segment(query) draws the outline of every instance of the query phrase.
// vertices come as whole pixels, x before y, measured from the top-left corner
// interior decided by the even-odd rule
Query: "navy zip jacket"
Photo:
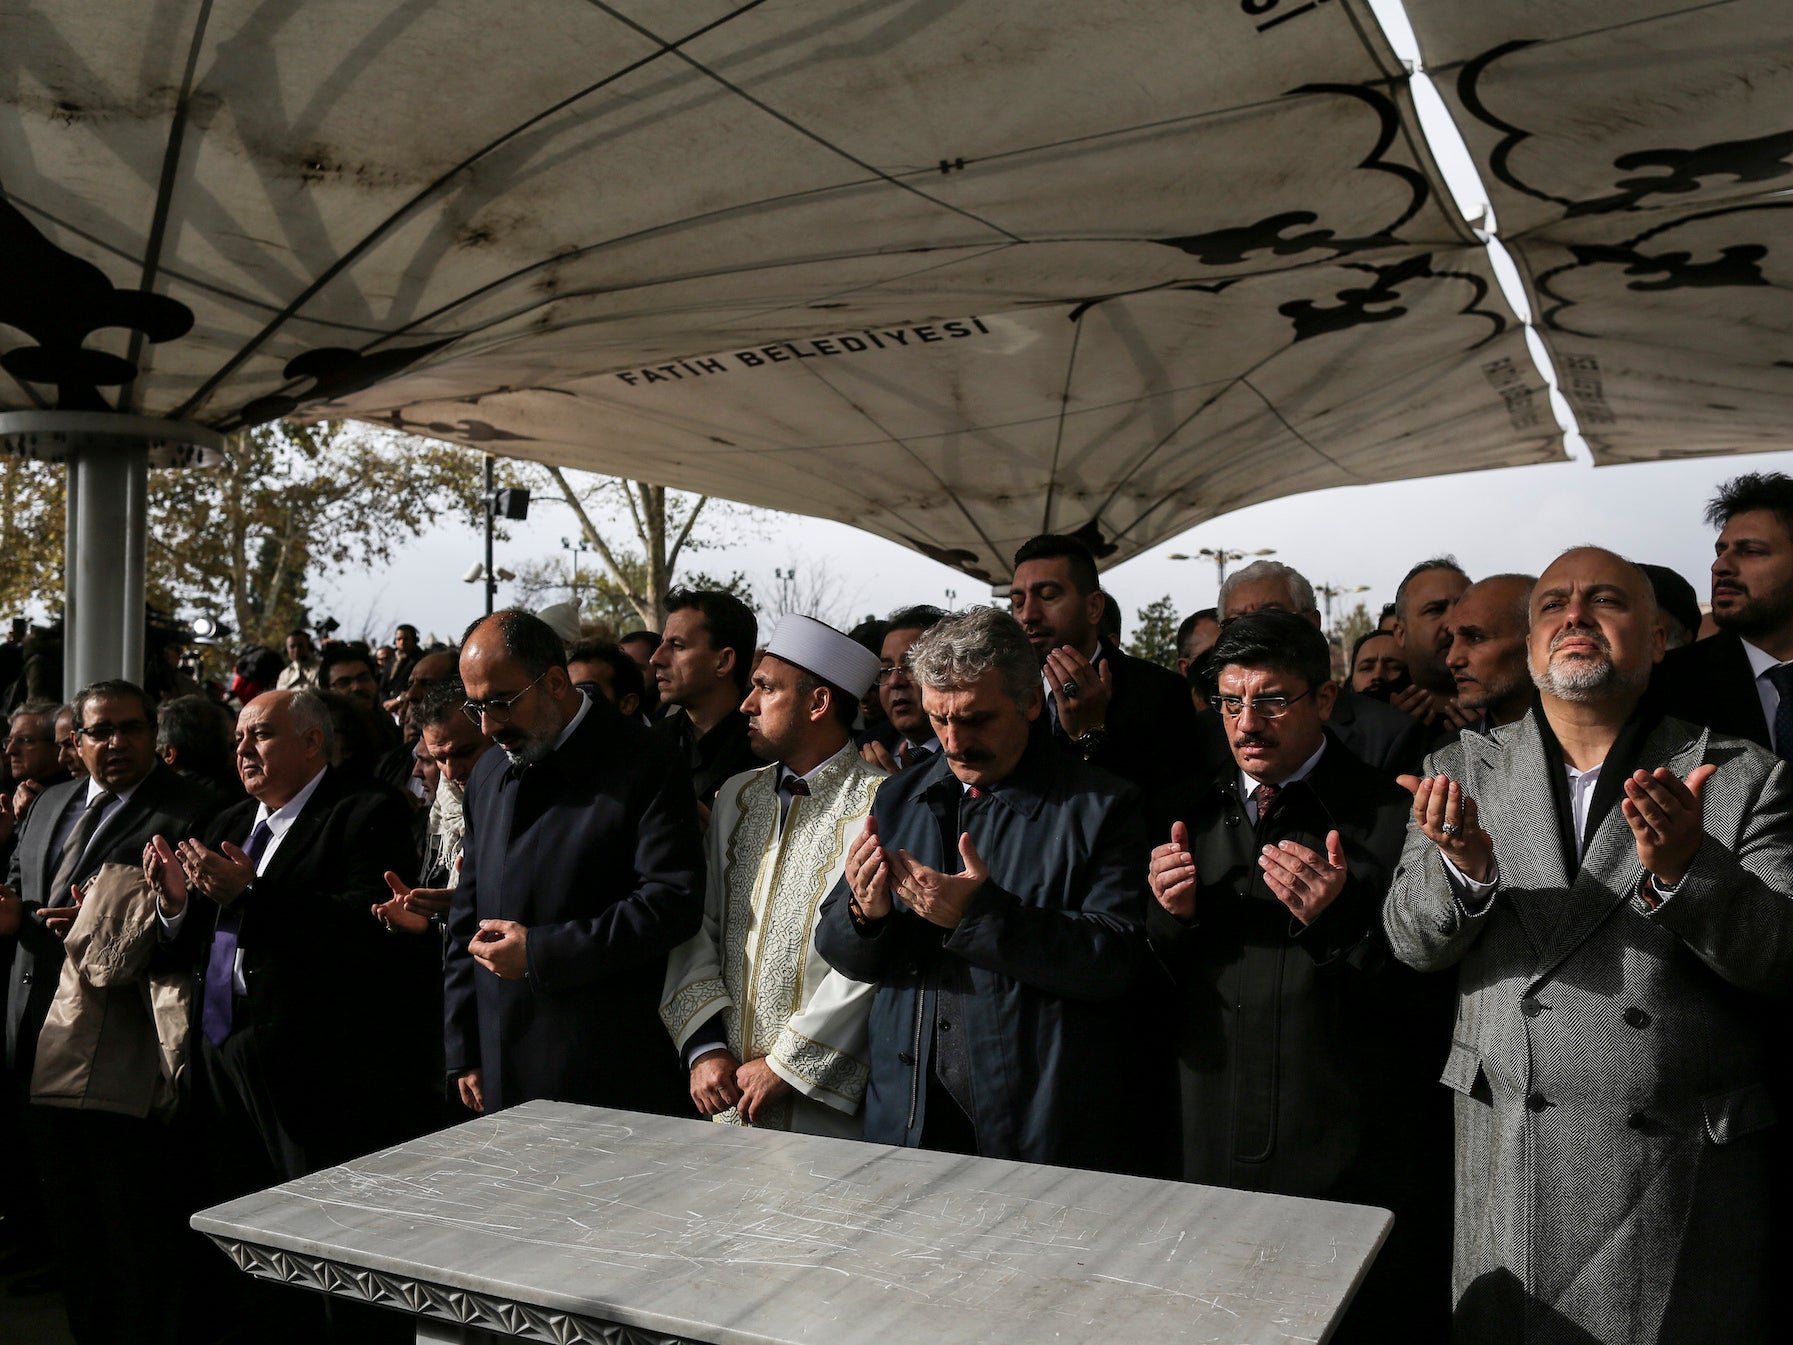
[[[1062,753],[1037,734],[1018,767],[971,816],[968,830],[991,875],[959,926],[949,932],[924,920],[895,899],[891,914],[866,932],[853,925],[844,876],[822,904],[817,949],[844,976],[879,984],[870,1019],[871,1077],[865,1102],[865,1140],[915,1147],[923,1134],[940,967],[954,957],[968,967],[970,989],[954,1031],[963,1030],[970,1061],[978,1151],[982,1156],[1122,1171],[1156,1170],[1162,1159],[1142,1137],[1156,1131],[1140,1103],[1148,1094],[1138,991],[1150,963],[1144,935],[1148,846],[1138,790],[1121,779]],[[881,786],[872,811],[886,849],[905,849],[921,863],[948,873],[960,869],[956,846],[947,860],[946,835],[956,817],[962,786],[937,754]]]

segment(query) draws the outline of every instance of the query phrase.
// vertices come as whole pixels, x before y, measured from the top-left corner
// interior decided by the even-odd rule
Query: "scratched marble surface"
[[[192,1221],[202,1232],[721,1345],[886,1345],[894,1339],[941,1345],[984,1345],[991,1340],[1250,1343],[1321,1341],[1392,1222],[1384,1210],[984,1159],[965,1158],[554,1103],[529,1103],[201,1213]]]

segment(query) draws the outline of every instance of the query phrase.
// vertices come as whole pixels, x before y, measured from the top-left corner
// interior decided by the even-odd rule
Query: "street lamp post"
[[[1251,557],[1262,557],[1276,554],[1275,548],[1266,548],[1249,551],[1205,547],[1199,549],[1194,556],[1182,553],[1170,553],[1168,559],[1180,561],[1193,559],[1197,556],[1213,560],[1217,570],[1217,589],[1224,584],[1229,563]]]
[[[1317,587],[1316,592],[1323,597],[1325,604],[1326,629],[1329,635],[1337,633],[1334,618],[1333,605],[1335,598],[1343,595],[1368,591],[1370,586],[1366,585],[1357,585],[1345,586],[1327,584]]]

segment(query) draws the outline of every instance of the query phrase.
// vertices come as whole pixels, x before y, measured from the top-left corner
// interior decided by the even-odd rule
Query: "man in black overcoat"
[[[1131,782],[1138,788],[1155,820],[1161,800],[1197,748],[1195,711],[1186,680],[1165,667],[1128,655],[1098,637],[1098,625],[1111,598],[1100,591],[1095,559],[1077,537],[1044,533],[1027,541],[1015,553],[1010,595],[1011,612],[1023,628],[1041,668],[1043,701],[1042,728],[1062,750]]]
[[[539,1097],[681,1116],[690,1114],[685,1072],[657,1015],[669,951],[696,933],[702,922],[703,858],[692,790],[682,762],[649,730],[572,685],[560,639],[527,612],[501,612],[474,624],[464,640],[460,668],[470,705],[502,750],[482,757],[466,787],[461,878],[451,901],[445,977],[446,1067],[467,1106],[487,1112]]]
[[[1441,1339],[1448,1330],[1451,1123],[1447,1095],[1436,1083],[1449,1045],[1455,978],[1419,976],[1391,959],[1381,931],[1382,904],[1405,837],[1411,798],[1401,787],[1345,749],[1326,725],[1336,696],[1324,636],[1302,616],[1268,609],[1230,621],[1209,656],[1231,754],[1219,772],[1193,780],[1175,804],[1171,839],[1151,854],[1148,928],[1155,948],[1178,982],[1183,1174],[1188,1181],[1289,1195],[1366,1203],[1394,1209],[1397,1223],[1348,1319],[1348,1339]]]

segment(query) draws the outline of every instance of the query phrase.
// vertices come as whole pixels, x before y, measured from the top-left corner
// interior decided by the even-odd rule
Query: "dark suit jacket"
[[[28,1089],[38,1033],[54,997],[63,961],[62,945],[31,912],[39,907],[69,905],[71,894],[48,892],[60,858],[52,850],[57,824],[69,807],[81,808],[89,782],[84,778],[52,786],[36,800],[20,830],[7,881],[26,906],[10,978],[6,1022],[6,1055],[17,1081]],[[158,832],[174,843],[195,835],[211,807],[208,796],[159,761],[126,803],[92,839],[75,879],[83,883],[104,863],[112,862],[140,866],[144,844]]]
[[[500,750],[485,755],[467,785],[462,875],[451,905],[445,974],[446,1066],[450,1077],[481,1068],[488,1111],[540,1098],[689,1116],[686,1074],[658,1017],[668,952],[702,927],[704,859],[687,771],[662,740],[594,695],[585,718],[562,747],[520,773]],[[528,975],[503,981],[474,962],[467,948],[482,919],[514,920],[527,928]]]
[[[1388,779],[1396,775],[1417,773],[1426,754],[1426,736],[1423,722],[1385,702],[1353,691],[1348,685],[1340,688],[1328,725],[1329,730],[1352,754]]]
[[[688,715],[681,707],[655,721],[651,730],[686,767],[695,798],[707,807],[712,804],[723,782],[739,773],[760,768],[765,763],[753,753],[747,736],[748,724],[746,716],[737,709],[732,711],[701,737],[697,737]]]
[[[1107,741],[1089,762],[1134,784],[1144,796],[1149,818],[1155,828],[1164,798],[1174,790],[1197,751],[1198,740],[1193,703],[1187,682],[1170,670],[1109,647],[1101,656],[1111,669],[1112,697],[1106,717]],[[1050,723],[1048,715],[1042,713],[1041,722]]]
[[[249,891],[244,894],[239,938],[247,997],[238,1007],[235,1031],[251,1028],[249,1067],[265,1083],[281,1125],[319,1161],[337,1161],[417,1133],[425,1091],[439,1092],[439,1080],[425,1078],[430,1023],[416,1005],[426,997],[437,966],[436,941],[387,933],[369,910],[390,895],[383,876],[388,869],[413,882],[418,862],[410,842],[408,805],[394,791],[330,768]],[[205,831],[206,844],[247,846],[259,805],[250,798],[221,813]],[[219,908],[198,897],[180,933],[203,969]],[[202,1026],[196,1004],[193,1030]]]
[[[1267,819],[1254,830],[1239,794],[1238,768],[1231,758],[1215,776],[1193,780],[1174,812],[1188,826],[1199,882],[1194,922],[1186,926],[1153,901],[1147,911],[1153,945],[1176,979],[1184,1180],[1288,1195],[1374,1204],[1396,1211],[1396,1227],[1348,1321],[1368,1339],[1443,1340],[1448,1332],[1447,1245],[1450,1233],[1451,1130],[1449,1100],[1434,1082],[1448,1053],[1456,980],[1448,975],[1423,977],[1391,959],[1381,929],[1382,906],[1406,833],[1412,798],[1385,774],[1359,761],[1331,736],[1312,774],[1286,787]],[[1328,831],[1339,831],[1349,873],[1343,893],[1311,924],[1303,927],[1269,889],[1258,860],[1261,846],[1290,840],[1323,855]]]
[[[1669,653],[1653,674],[1651,693],[1663,714],[1772,749],[1770,733],[1742,639],[1733,633],[1722,632]]]

